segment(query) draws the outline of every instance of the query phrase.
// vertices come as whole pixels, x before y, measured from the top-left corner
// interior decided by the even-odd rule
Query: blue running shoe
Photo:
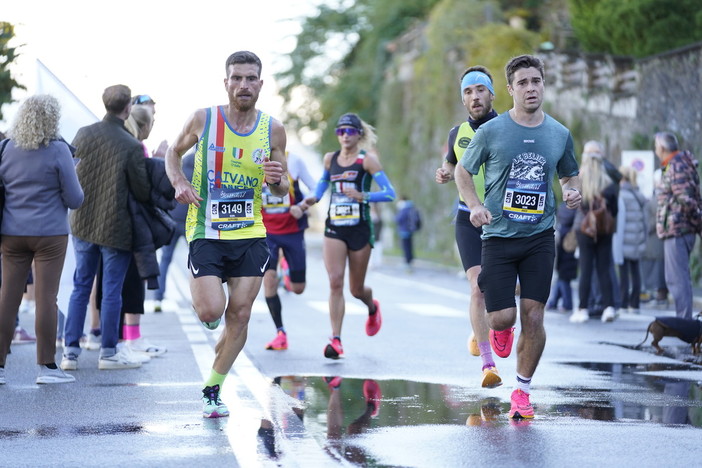
[[[219,325],[221,321],[221,318],[220,318],[215,321],[211,322],[207,322],[203,321],[201,322],[207,329],[211,330],[215,330]]]
[[[202,400],[204,405],[203,408],[203,418],[216,418],[229,416],[229,411],[226,405],[221,400],[219,396],[220,388],[219,385],[204,387]]]

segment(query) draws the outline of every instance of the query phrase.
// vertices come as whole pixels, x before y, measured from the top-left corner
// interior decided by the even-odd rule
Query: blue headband
[[[463,77],[460,91],[462,96],[464,91],[466,87],[473,85],[482,85],[488,88],[488,89],[492,95],[495,95],[492,83],[489,77],[484,73],[477,71],[471,71]]]

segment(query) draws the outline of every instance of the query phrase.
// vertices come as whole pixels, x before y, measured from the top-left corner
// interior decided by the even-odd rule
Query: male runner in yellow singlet
[[[176,200],[190,205],[186,221],[186,237],[189,243],[189,266],[192,275],[191,288],[193,306],[199,318],[208,329],[216,329],[224,315],[225,327],[215,348],[216,355],[209,379],[205,382],[203,392],[203,416],[210,418],[229,416],[229,411],[220,398],[221,387],[237,356],[244,346],[253,302],[259,291],[270,257],[261,212],[262,197],[261,190],[265,181],[274,195],[283,196],[289,191],[285,157],[286,135],[282,124],[255,107],[262,86],[260,58],[249,51],[238,51],[227,59],[224,86],[228,96],[228,104],[197,110],[190,116],[166,155],[167,173],[176,191]],[[192,184],[184,175],[181,166],[181,156],[197,143]],[[224,281],[228,284],[228,302],[221,285]]]

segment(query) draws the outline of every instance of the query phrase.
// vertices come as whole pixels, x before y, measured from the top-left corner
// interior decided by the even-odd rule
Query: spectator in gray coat
[[[55,363],[57,328],[57,295],[67,247],[69,229],[66,210],[79,208],[85,197],[76,173],[70,149],[66,143],[59,140],[60,104],[55,98],[46,94],[28,97],[21,105],[10,132],[11,139],[0,144],[0,180],[5,190],[5,200],[0,230],[2,234],[2,265],[3,279],[0,291],[0,385],[5,383],[5,364],[23,291],[33,260],[35,264],[35,288],[36,308],[35,329],[37,337],[37,362],[39,366],[38,384],[74,382],[75,378],[62,372]]]
[[[619,266],[621,298],[622,302],[621,308],[633,313],[639,313],[641,285],[640,259],[646,247],[646,236],[649,222],[647,218],[647,200],[639,190],[636,183],[637,173],[632,167],[621,166],[619,170],[623,176],[621,180],[618,202],[617,228],[613,238],[613,255],[615,263]]]

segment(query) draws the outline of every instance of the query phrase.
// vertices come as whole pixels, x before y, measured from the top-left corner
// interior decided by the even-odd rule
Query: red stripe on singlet
[[[221,114],[222,110],[218,106],[217,110],[216,131],[216,140],[215,145],[219,148],[224,149],[224,137],[225,133],[224,126],[224,120]],[[216,151],[215,158],[215,182],[214,187],[221,188],[221,183],[223,163],[223,151]]]

